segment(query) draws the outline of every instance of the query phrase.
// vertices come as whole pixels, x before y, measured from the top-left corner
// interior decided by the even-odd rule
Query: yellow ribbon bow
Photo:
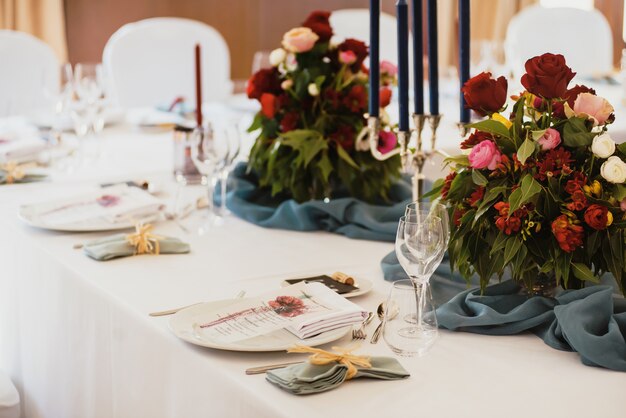
[[[135,255],[150,254],[158,255],[160,251],[159,240],[164,238],[150,233],[153,228],[152,224],[142,224],[140,223],[135,226],[136,230],[135,233],[126,235],[126,240],[129,244],[135,247]]]
[[[288,353],[310,353],[314,354],[309,357],[309,363],[315,365],[324,365],[336,362],[347,366],[347,371],[346,380],[352,379],[358,371],[356,366],[367,368],[371,368],[370,357],[351,354],[359,346],[352,348],[332,347],[332,350],[340,352],[339,353],[335,353],[312,347],[299,345],[297,345],[287,350]]]
[[[24,178],[26,174],[24,169],[30,166],[30,164],[25,164],[21,165],[13,161],[10,161],[0,167],[2,170],[6,172],[6,178],[5,180],[7,184],[11,184]]]

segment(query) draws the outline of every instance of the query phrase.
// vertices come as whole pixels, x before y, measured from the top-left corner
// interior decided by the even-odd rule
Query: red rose
[[[356,60],[351,66],[352,71],[357,72],[361,67],[363,62],[368,55],[368,48],[364,42],[354,39],[348,38],[338,46],[338,52],[347,51],[351,51],[356,55]]]
[[[491,78],[491,73],[484,72],[469,79],[463,86],[461,90],[465,100],[465,107],[473,110],[483,116],[499,111],[504,106],[506,99],[508,83],[506,79],[502,76],[497,79]]]
[[[357,84],[352,87],[347,95],[343,98],[343,103],[351,112],[358,113],[362,113],[367,105],[367,91],[363,85]]]
[[[531,93],[547,99],[560,98],[564,97],[569,83],[576,73],[572,72],[571,68],[566,65],[565,58],[559,54],[546,53],[540,56],[537,56],[528,60],[525,65],[526,73],[522,76],[521,81],[522,85]]]
[[[379,95],[380,99],[380,107],[383,108],[389,105],[391,101],[392,94],[392,90],[386,87],[382,87],[381,86]]]
[[[587,209],[584,215],[584,219],[587,224],[594,229],[599,230],[603,230],[610,224],[609,219],[609,212],[607,207],[596,204],[591,204]]]
[[[470,134],[468,138],[461,142],[460,147],[462,149],[469,149],[481,142],[487,140],[494,140],[493,135],[489,133],[481,131],[475,131]]]
[[[285,133],[296,129],[299,121],[299,116],[298,112],[293,111],[285,114],[282,119],[280,123],[281,132]]]
[[[274,118],[277,108],[277,97],[270,93],[263,93],[260,98],[261,108],[261,112],[266,118],[270,119]]]
[[[259,99],[263,93],[270,93],[277,95],[281,93],[279,74],[277,68],[273,68],[269,69],[261,69],[251,76],[247,83],[246,92],[249,98],[255,99]]]
[[[337,130],[329,135],[329,138],[337,143],[345,149],[349,150],[354,147],[355,132],[353,126],[346,124],[339,126]]]
[[[315,33],[319,36],[319,42],[328,42],[331,38],[333,34],[333,30],[330,25],[329,18],[331,13],[327,11],[313,11],[307,18],[301,26],[309,28]]]
[[[570,253],[582,245],[584,232],[582,226],[574,224],[566,215],[561,215],[552,222],[552,231],[561,249],[566,252]]]

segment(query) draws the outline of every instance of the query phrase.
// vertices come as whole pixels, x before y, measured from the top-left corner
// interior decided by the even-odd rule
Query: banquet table
[[[172,134],[168,132],[153,133],[122,125],[104,129],[101,159],[70,174],[58,174],[49,182],[0,187],[0,367],[7,371],[20,392],[24,417],[284,417],[353,416],[517,417],[540,416],[563,417],[624,417],[622,392],[626,384],[626,374],[582,365],[576,353],[555,351],[532,334],[499,337],[441,331],[437,342],[425,357],[398,359],[411,375],[409,379],[388,382],[360,379],[348,382],[332,392],[300,397],[291,395],[266,382],[263,375],[245,376],[245,368],[302,358],[295,354],[229,352],[195,346],[178,339],[168,328],[168,317],[149,317],[150,312],[206,301],[231,298],[243,289],[249,296],[279,287],[283,278],[341,271],[374,281],[373,291],[352,301],[371,311],[387,296],[390,284],[385,282],[378,262],[394,248],[391,243],[356,240],[324,232],[299,232],[261,228],[231,216],[204,236],[184,232],[172,220],[156,224],[155,233],[182,238],[191,245],[191,254],[129,257],[108,262],[96,262],[73,246],[108,233],[66,233],[46,231],[27,226],[17,218],[18,206],[85,190],[102,183],[147,178],[171,186]],[[394,356],[382,339],[376,346],[362,341],[359,354]],[[354,343],[348,336],[323,347],[348,346]]]

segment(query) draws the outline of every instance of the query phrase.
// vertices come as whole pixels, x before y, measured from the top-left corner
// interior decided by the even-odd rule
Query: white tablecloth
[[[169,134],[149,135],[123,128],[113,128],[106,133],[106,160],[78,171],[72,176],[57,176],[54,183],[0,186],[0,368],[6,369],[21,393],[25,417],[153,417],[377,417],[387,416],[406,417],[520,417],[539,416],[562,417],[624,417],[623,394],[626,374],[581,365],[577,354],[555,351],[533,335],[494,337],[442,331],[438,342],[426,357],[399,359],[412,375],[408,380],[390,382],[355,380],[327,393],[305,397],[292,396],[267,383],[262,375],[246,376],[243,371],[249,367],[290,360],[295,356],[282,353],[235,353],[195,347],[176,338],[168,329],[168,317],[150,318],[148,312],[233,296],[242,289],[251,294],[277,287],[284,276],[342,271],[373,280],[374,291],[354,301],[372,311],[386,296],[389,284],[383,280],[378,261],[394,247],[389,243],[361,241],[321,232],[305,233],[263,229],[234,218],[204,237],[184,234],[172,221],[157,225],[157,234],[179,236],[191,244],[192,252],[187,255],[138,256],[103,263],[89,259],[72,245],[106,234],[65,234],[34,229],[19,222],[16,213],[19,205],[74,192],[108,180],[144,177],[169,178],[171,142]],[[393,355],[382,341],[378,345],[362,344],[362,352],[375,355]],[[336,343],[349,346],[349,337]]]

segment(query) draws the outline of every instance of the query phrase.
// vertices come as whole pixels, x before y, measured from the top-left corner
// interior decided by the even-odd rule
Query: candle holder
[[[397,136],[400,147],[388,153],[383,154],[378,149],[378,141],[380,129],[380,122],[378,117],[366,115],[367,123],[357,138],[355,147],[360,150],[370,150],[371,154],[379,161],[383,161],[400,154],[402,169],[404,173],[412,174],[412,193],[413,201],[417,201],[423,193],[423,185],[425,177],[423,171],[425,163],[436,154],[448,157],[447,153],[436,148],[437,132],[442,115],[412,114],[414,128],[409,131],[398,131]],[[431,132],[431,150],[424,150],[422,135],[426,122],[430,128]],[[409,141],[415,137],[415,149],[409,148]]]
[[[461,123],[457,123],[457,127],[458,127],[461,138],[465,138],[467,136],[471,129],[467,126],[467,124],[460,122]]]

